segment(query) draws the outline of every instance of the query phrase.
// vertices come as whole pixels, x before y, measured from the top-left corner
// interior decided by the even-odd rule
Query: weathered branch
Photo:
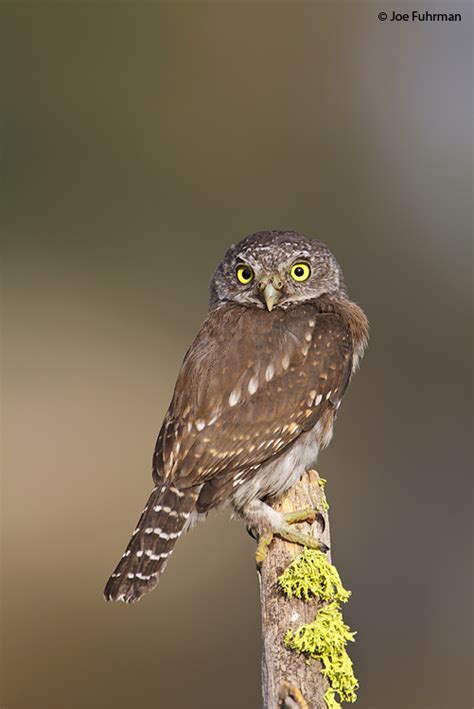
[[[288,629],[295,630],[304,623],[310,623],[314,620],[320,601],[308,603],[295,597],[288,599],[278,586],[277,580],[286,568],[302,550],[296,546],[275,537],[259,573],[263,644],[262,667],[264,709],[322,709],[326,707],[323,696],[328,688],[328,683],[321,673],[321,662],[313,660],[308,663],[305,657],[288,649],[283,642]],[[319,483],[319,477],[316,471],[310,471],[273,507],[286,513],[311,507],[320,511],[324,517],[325,525],[322,531],[320,523],[299,525],[301,530],[317,537],[330,547],[329,520],[324,503],[325,499],[323,490]]]

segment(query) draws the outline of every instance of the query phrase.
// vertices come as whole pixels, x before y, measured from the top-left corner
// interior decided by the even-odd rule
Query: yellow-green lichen
[[[353,641],[355,633],[344,623],[338,602],[334,601],[319,609],[315,619],[312,623],[304,624],[295,631],[289,630],[285,637],[285,643],[288,648],[320,661],[323,667],[321,672],[328,680],[330,686],[324,696],[328,709],[340,709],[340,701],[355,702],[358,682],[354,675],[352,663],[346,651],[347,641]],[[339,697],[339,703],[336,699],[336,692]]]
[[[320,551],[307,548],[304,548],[303,552],[288,566],[278,580],[280,587],[288,598],[295,597],[309,601],[312,597],[327,601],[339,600],[346,603],[351,593],[343,587],[338,571],[328,560],[326,555]]]
[[[324,489],[327,482],[326,478],[318,477],[318,483],[320,487],[321,491],[321,510],[326,513],[329,509],[329,505],[325,494],[325,490]]]

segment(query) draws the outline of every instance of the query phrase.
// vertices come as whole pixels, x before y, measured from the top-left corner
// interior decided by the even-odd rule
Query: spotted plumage
[[[327,247],[316,240],[291,232],[260,232],[231,247],[213,276],[208,317],[186,355],[176,383],[174,394],[159,435],[153,458],[154,488],[124,555],[107,584],[104,594],[108,600],[134,601],[155,586],[181,533],[212,508],[228,502],[257,534],[278,530],[282,517],[266,503],[293,485],[314,462],[320,449],[330,442],[335,414],[367,343],[367,321],[361,309],[348,299],[340,267]]]

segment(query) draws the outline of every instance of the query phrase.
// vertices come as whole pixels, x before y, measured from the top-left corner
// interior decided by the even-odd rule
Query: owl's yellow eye
[[[237,279],[241,284],[246,285],[250,283],[254,279],[254,274],[252,270],[249,266],[245,265],[241,265],[237,267],[236,274]]]
[[[291,267],[290,274],[295,281],[300,282],[307,280],[311,274],[311,269],[308,263],[304,262],[300,262],[295,264]]]

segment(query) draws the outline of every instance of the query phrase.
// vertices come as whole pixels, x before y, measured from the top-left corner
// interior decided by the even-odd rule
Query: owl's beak
[[[263,295],[268,311],[272,311],[272,310],[275,305],[279,300],[281,296],[280,292],[276,290],[272,283],[268,283],[265,287],[263,291]]]

